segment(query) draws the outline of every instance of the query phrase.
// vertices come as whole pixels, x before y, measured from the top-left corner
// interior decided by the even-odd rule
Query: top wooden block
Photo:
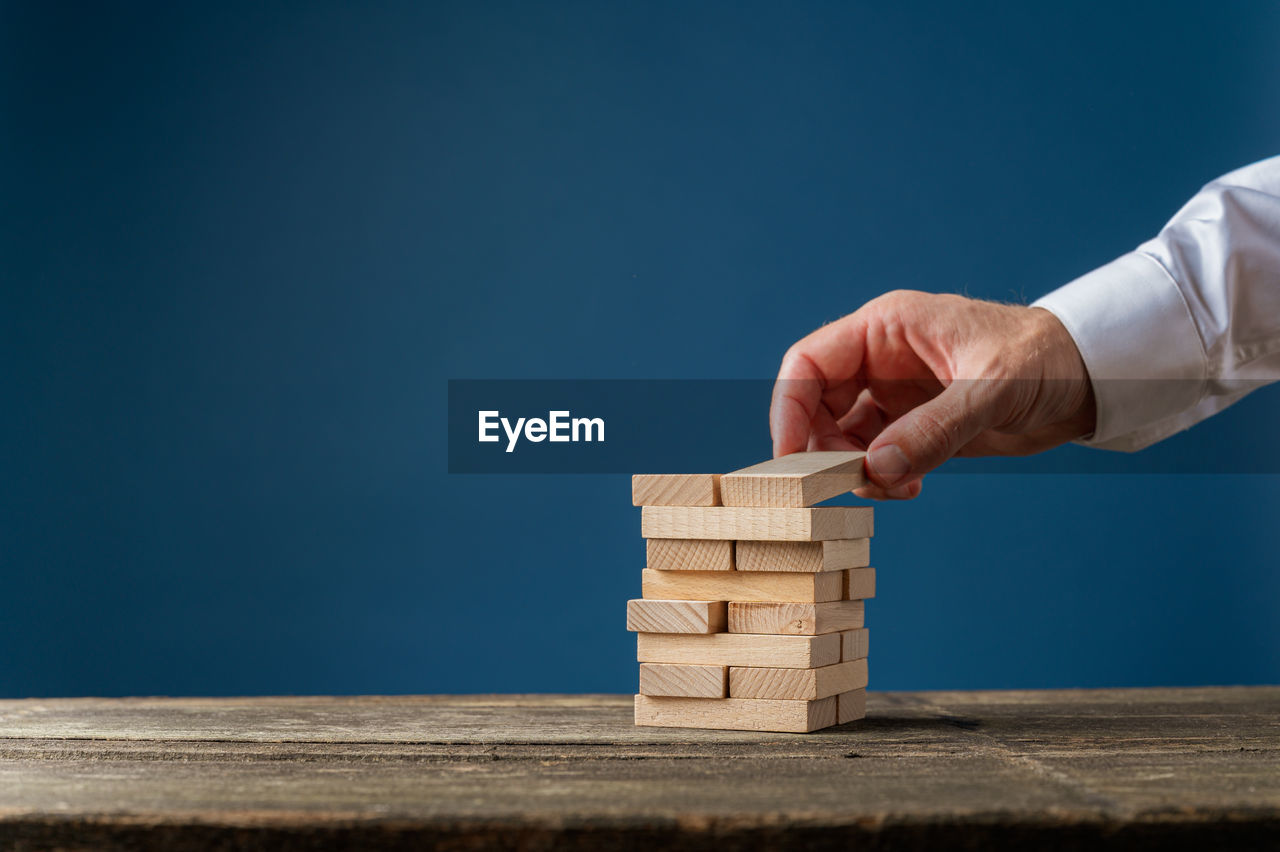
[[[797,453],[774,459],[726,474],[720,478],[720,494],[723,505],[786,508],[803,508],[851,491],[865,484],[863,469],[864,451],[824,451]]]
[[[639,474],[632,477],[633,505],[689,506],[710,507],[721,505],[719,482],[721,478],[719,474],[675,474],[669,475]]]

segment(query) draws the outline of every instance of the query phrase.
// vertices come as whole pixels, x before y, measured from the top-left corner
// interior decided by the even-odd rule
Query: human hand
[[[805,450],[866,450],[867,485],[855,493],[875,499],[910,499],[920,494],[922,476],[953,456],[1022,455],[1043,451],[1093,432],[1097,412],[1087,370],[1072,338],[1058,319],[1047,310],[913,291],[894,291],[876,298],[852,314],[823,327],[794,344],[784,356],[773,391],[770,418],[775,457]]]

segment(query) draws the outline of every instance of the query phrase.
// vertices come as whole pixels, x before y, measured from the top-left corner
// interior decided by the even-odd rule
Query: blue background
[[[1280,8],[1273,4],[651,4],[451,4],[2,5],[0,22],[0,695],[632,691],[636,669],[623,601],[638,594],[643,547],[625,476],[447,475],[445,402],[448,378],[769,378],[792,340],[897,286],[1027,301],[1146,240],[1206,180],[1280,150]],[[874,550],[881,595],[871,606],[874,688],[1086,686],[1280,681],[1278,477],[993,475],[934,476],[918,501],[881,507]],[[745,464],[768,456],[766,398],[755,416],[723,422],[723,440]]]

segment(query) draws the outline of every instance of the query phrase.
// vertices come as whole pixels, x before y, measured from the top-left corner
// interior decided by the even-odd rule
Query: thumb
[[[992,426],[997,419],[996,413],[998,398],[986,382],[969,382],[957,381],[948,386],[941,394],[909,411],[883,430],[869,446],[865,465],[871,480],[885,489],[900,486],[919,478],[952,457],[979,434]]]

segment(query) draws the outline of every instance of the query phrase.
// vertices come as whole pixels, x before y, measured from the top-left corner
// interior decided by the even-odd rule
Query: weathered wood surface
[[[1280,841],[1280,687],[1018,692],[871,693],[867,719],[806,736],[636,728],[631,724],[632,696],[562,696],[51,700],[0,701],[0,849],[126,849],[551,848],[776,849],[1197,847],[1276,848]]]

